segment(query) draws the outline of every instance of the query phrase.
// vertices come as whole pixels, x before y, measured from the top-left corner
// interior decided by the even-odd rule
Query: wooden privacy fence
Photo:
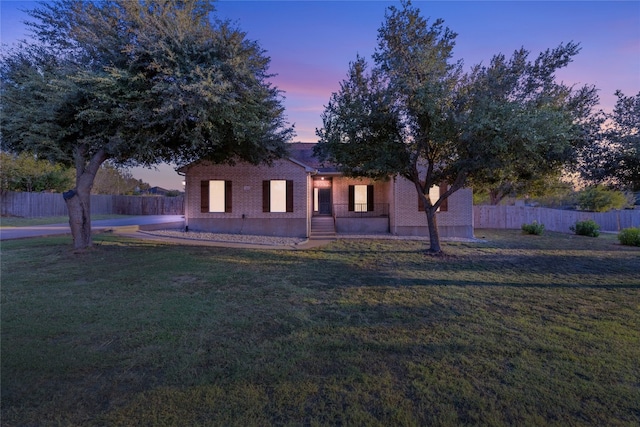
[[[184,197],[142,196],[98,195],[91,195],[91,213],[96,215],[101,214],[143,215],[184,215]],[[66,216],[68,211],[61,193],[4,192],[0,197],[1,215],[6,216],[33,217]]]
[[[116,214],[137,215],[184,215],[184,196],[175,197],[155,196],[112,196],[112,213]]]
[[[520,229],[523,224],[529,224],[535,221],[545,225],[545,230],[561,232],[570,232],[570,227],[579,221],[593,220],[600,226],[600,230],[604,232],[617,232],[624,228],[635,227],[640,227],[640,210],[618,210],[602,213],[564,210],[536,207],[506,206],[474,206],[474,228]]]

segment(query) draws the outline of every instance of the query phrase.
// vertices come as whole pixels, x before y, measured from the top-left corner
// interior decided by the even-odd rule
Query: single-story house
[[[313,237],[337,234],[387,234],[407,236],[428,236],[427,221],[413,183],[398,175],[385,180],[345,177],[335,168],[323,166],[313,155],[314,143],[291,143],[289,157],[275,161],[272,165],[253,165],[241,162],[231,165],[197,161],[178,170],[185,176],[185,223],[189,230],[239,234],[252,234],[297,237]],[[449,197],[436,214],[441,237],[473,238],[473,218],[472,193],[470,189],[461,189]],[[434,187],[431,194],[437,199],[440,188]]]

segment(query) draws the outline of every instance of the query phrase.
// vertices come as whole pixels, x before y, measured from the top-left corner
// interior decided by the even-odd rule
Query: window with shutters
[[[201,212],[220,213],[228,213],[232,212],[232,181],[217,180],[201,181]]]
[[[367,212],[374,211],[375,207],[374,202],[374,185],[349,185],[348,190],[349,191],[348,198],[348,210],[352,212]]]
[[[268,181],[263,181],[263,212],[293,212],[293,180],[270,180]]]

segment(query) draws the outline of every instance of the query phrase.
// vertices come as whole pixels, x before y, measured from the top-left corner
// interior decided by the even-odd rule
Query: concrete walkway
[[[296,244],[285,245],[281,245],[242,243],[223,241],[208,240],[179,238],[175,237],[161,236],[155,234],[147,233],[143,230],[136,230],[124,228],[115,228],[114,232],[122,236],[133,238],[179,245],[198,246],[235,248],[250,249],[273,250],[273,249],[282,250],[306,250],[324,246],[334,240],[306,240]]]

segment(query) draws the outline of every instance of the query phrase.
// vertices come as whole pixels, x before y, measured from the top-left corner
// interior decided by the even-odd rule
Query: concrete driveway
[[[137,229],[150,230],[162,228],[179,228],[184,226],[184,217],[181,215],[144,215],[132,217],[115,219],[92,221],[92,231],[102,231],[112,229],[131,228],[132,231]],[[71,234],[70,228],[68,223],[61,223],[39,226],[17,227],[0,228],[0,240],[20,239],[24,238]]]

